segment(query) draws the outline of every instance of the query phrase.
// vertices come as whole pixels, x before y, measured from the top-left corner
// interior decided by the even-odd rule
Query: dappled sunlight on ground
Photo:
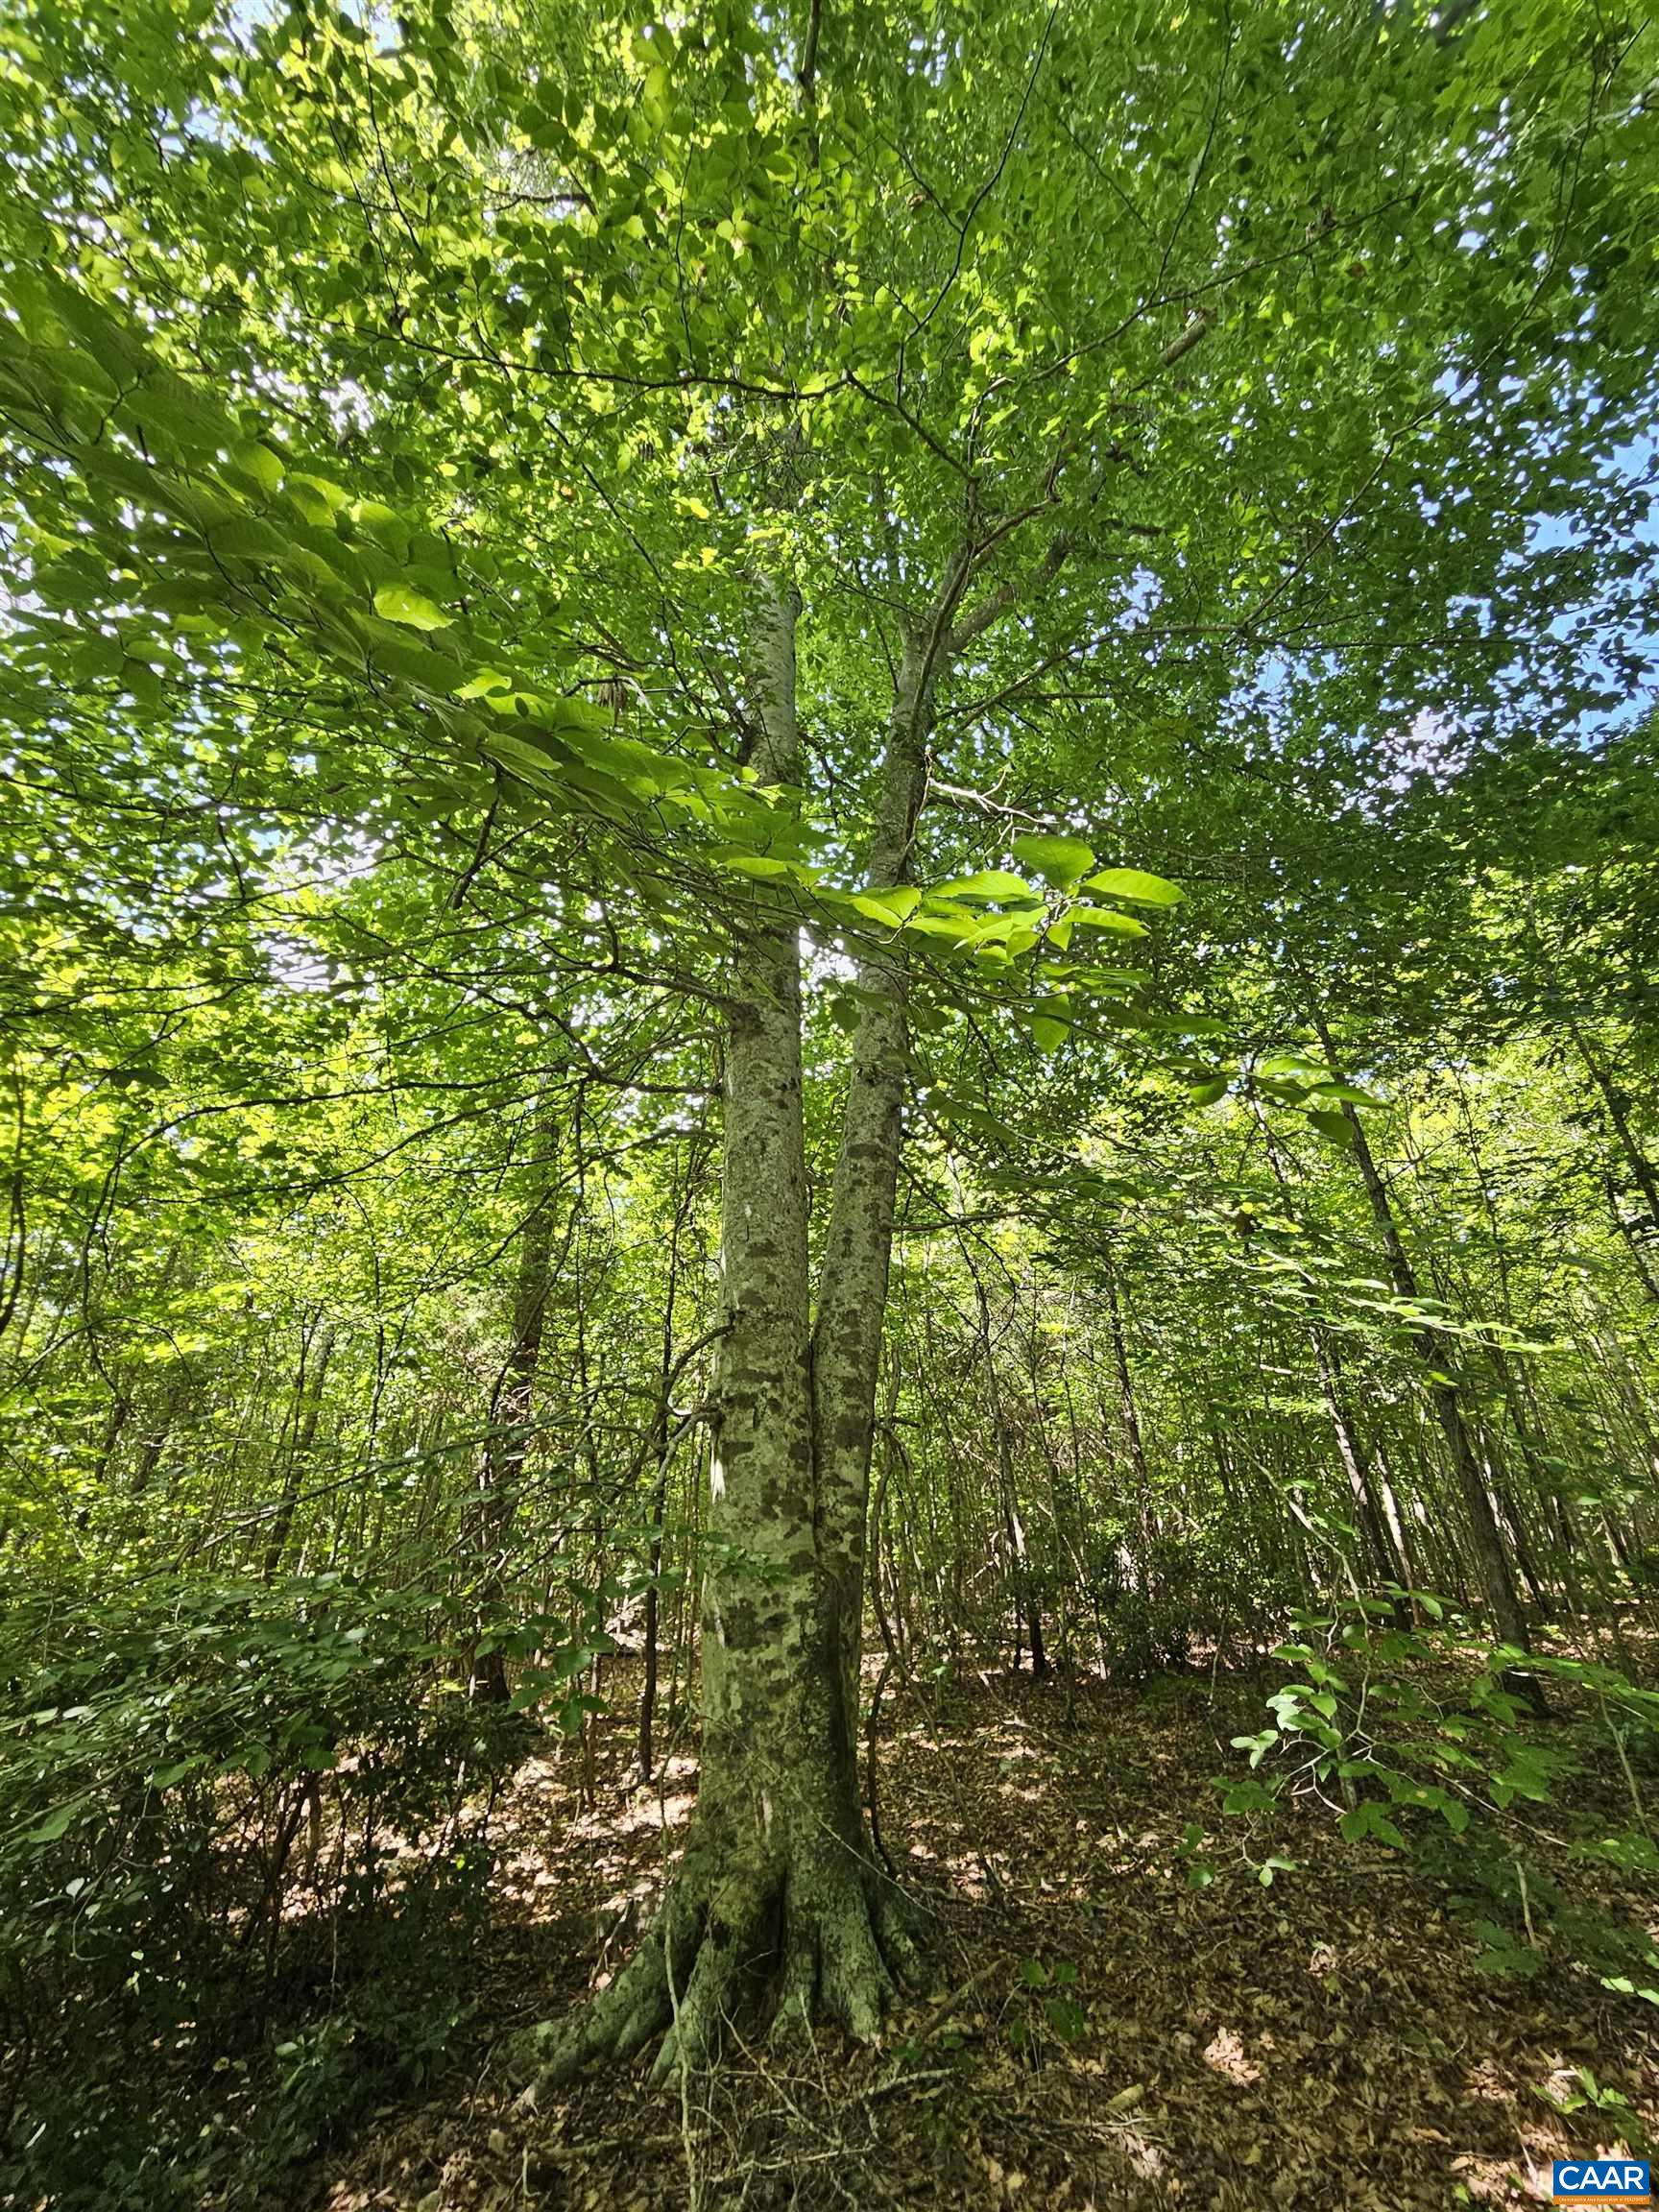
[[[1248,2059],[1242,2040],[1233,2029],[1224,2027],[1218,2030],[1203,2053],[1205,2062],[1227,2079],[1245,2086],[1254,2086],[1262,2080],[1262,2070]]]
[[[1555,1968],[1523,1984],[1483,1976],[1440,1890],[1382,1846],[1343,1847],[1324,1813],[1271,1845],[1298,1863],[1267,1887],[1217,1813],[1218,1745],[1253,1719],[1256,1693],[1241,1684],[1155,1683],[1147,1691],[1063,1690],[1019,1678],[890,1697],[880,1784],[884,1835],[907,1886],[930,1917],[934,1988],[904,1999],[880,2048],[852,2052],[829,2030],[783,2056],[750,2032],[713,2087],[652,2088],[641,2068],[613,2066],[537,2106],[509,2093],[490,2056],[497,2032],[557,2011],[613,1972],[637,1938],[694,1805],[695,1761],[680,1753],[648,1791],[630,1782],[625,1729],[601,1738],[586,1806],[571,1748],[528,1761],[503,1811],[496,1914],[479,1952],[474,2041],[431,2101],[385,2113],[318,2166],[312,2194],[280,2212],[666,2211],[691,2201],[760,2212],[896,2206],[1233,2212],[1435,2212],[1457,2203],[1516,2207],[1547,2201],[1550,2160],[1616,2141],[1605,2114],[1563,2112],[1587,2068],[1656,2124],[1659,2095],[1651,2009]],[[1214,1880],[1192,1888],[1176,1852],[1190,1820],[1210,1826]]]

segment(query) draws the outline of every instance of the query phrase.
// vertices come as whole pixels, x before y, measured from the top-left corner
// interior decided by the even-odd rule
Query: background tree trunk
[[[1408,1331],[1424,1370],[1425,1384],[1445,1440],[1463,1508],[1478,1576],[1492,1628],[1499,1638],[1524,1651],[1529,1647],[1527,1628],[1516,1588],[1510,1561],[1468,1428],[1455,1381],[1451,1347],[1426,1321]],[[1340,1107],[1382,1248],[1390,1280],[1398,1298],[1416,1303],[1421,1295],[1415,1271],[1400,1234],[1387,1190],[1377,1167],[1363,1125],[1353,1104],[1344,1100]],[[1340,1074],[1330,1032],[1317,1012],[1313,1023],[1334,1077]]]
[[[335,1323],[324,1322],[302,1339],[299,1373],[296,1380],[292,1436],[283,1484],[261,1571],[266,1581],[274,1580],[285,1551],[306,1465],[314,1449],[326,1378],[336,1340]]]
[[[550,1113],[542,1106],[533,1118],[534,1141],[546,1188],[521,1226],[509,1350],[492,1398],[489,1439],[479,1466],[474,1538],[481,1568],[476,1609],[481,1629],[500,1611],[508,1546],[533,1434],[535,1392],[551,1282],[553,1214],[551,1190],[557,1139]],[[486,1702],[506,1703],[509,1692],[504,1654],[498,1643],[475,1658],[473,1671],[474,1694]]]

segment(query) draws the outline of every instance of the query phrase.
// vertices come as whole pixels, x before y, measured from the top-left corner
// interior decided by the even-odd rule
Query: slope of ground
[[[628,1788],[623,1741],[602,1744],[586,1811],[573,1752],[532,1758],[505,1808],[495,1911],[478,1953],[472,2038],[421,2102],[382,2110],[310,2171],[304,2212],[503,2212],[522,2205],[650,2212],[659,2207],[1355,2207],[1357,2212],[1548,2201],[1551,2159],[1609,2149],[1659,2122],[1659,2014],[1564,1965],[1521,1981],[1491,1975],[1449,1910],[1448,1888],[1393,1851],[1340,1843],[1329,1815],[1312,1808],[1254,1846],[1218,1816],[1214,1776],[1238,1765],[1228,1739],[1260,1723],[1256,1691],[1196,1678],[1157,1680],[1142,1692],[976,1678],[891,1708],[878,1774],[882,1831],[898,1872],[933,1916],[935,1988],[902,2007],[881,2048],[851,2053],[833,2036],[783,2059],[740,2041],[717,2082],[651,2087],[641,2070],[612,2071],[538,2104],[514,2096],[491,2057],[492,2037],[570,2003],[626,1944],[633,1917],[647,1909],[693,1805],[695,1765],[680,1750],[654,1792]],[[1214,1880],[1193,1888],[1178,1854],[1190,1821],[1210,1825]],[[1266,1849],[1298,1863],[1262,1883]]]

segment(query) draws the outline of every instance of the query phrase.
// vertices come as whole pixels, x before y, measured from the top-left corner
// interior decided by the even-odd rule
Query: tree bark
[[[1358,1531],[1371,1575],[1382,1581],[1406,1579],[1404,1563],[1393,1556],[1383,1520],[1373,1487],[1368,1458],[1340,1388],[1334,1362],[1321,1328],[1314,1323],[1310,1335],[1321,1394],[1332,1423]]]
[[[1159,1531],[1142,1432],[1128,1357],[1116,1267],[1109,1246],[1102,1244],[1099,1248],[1119,1414],[1128,1444],[1135,1487],[1140,1551],[1137,1578],[1141,1598],[1149,1598],[1153,1587],[1153,1558]]]
[[[664,1552],[668,1469],[671,1453],[670,1402],[675,1377],[675,1333],[681,1248],[693,1212],[702,1157],[702,1142],[695,1139],[685,1163],[685,1179],[676,1193],[667,1258],[667,1277],[661,1345],[660,1391],[652,1446],[655,1472],[652,1495],[647,1584],[644,1602],[643,1669],[638,1721],[637,1753],[640,1783],[650,1785],[655,1771],[654,1731],[659,1681],[660,1588]]]
[[[857,1793],[855,1716],[867,1476],[899,1139],[904,1040],[902,965],[868,972],[873,998],[857,1041],[827,1247],[818,1330],[810,1325],[798,924],[781,898],[763,890],[733,949],[726,1017],[722,1081],[721,1303],[702,1627],[702,1761],[698,1806],[685,1854],[650,1933],[614,1983],[568,2020],[531,2031],[516,2056],[522,2071],[557,2082],[601,2053],[630,2054],[671,2022],[656,2069],[707,2063],[745,1992],[758,1978],[777,1981],[781,2020],[802,2020],[821,2006],[861,2038],[877,2032],[891,1985],[889,1959],[908,1946],[870,1856]],[[753,647],[759,736],[752,758],[763,783],[795,787],[802,778],[795,709],[795,590],[762,584]],[[892,818],[890,776],[880,810],[884,831]]]
[[[870,950],[858,962],[854,990],[859,1012],[811,1338],[811,1404],[821,1538],[831,1589],[830,1633],[848,1731],[855,1741],[868,1484],[902,1138],[902,1107],[908,1062],[908,962],[901,945]],[[910,879],[912,840],[925,788],[926,742],[945,616],[940,614],[905,640],[886,738],[867,874],[872,888],[893,888]]]
[[[1329,1334],[1320,1321],[1310,1323],[1310,1336],[1321,1396],[1333,1427],[1338,1454],[1355,1516],[1355,1526],[1371,1574],[1380,1581],[1407,1581],[1403,1551],[1393,1553],[1372,1479],[1369,1461],[1341,1386],[1338,1358]],[[1292,1194],[1279,1145],[1259,1096],[1252,1105],[1276,1185],[1289,1204]]]
[[[473,1536],[482,1568],[475,1612],[481,1631],[500,1613],[507,1549],[532,1439],[535,1392],[550,1288],[553,1217],[550,1190],[543,1190],[521,1226],[509,1349],[493,1391],[490,1413],[491,1434],[480,1462]],[[506,1703],[509,1694],[504,1654],[498,1643],[473,1658],[473,1694],[483,1702]],[[538,1148],[551,1160],[555,1134],[549,1112],[543,1106],[533,1120]]]
[[[1623,1155],[1644,1202],[1653,1231],[1659,1235],[1659,1173],[1644,1152],[1630,1122],[1627,1096],[1608,1068],[1594,1050],[1577,1022],[1567,1023],[1579,1054],[1603,1103]]]

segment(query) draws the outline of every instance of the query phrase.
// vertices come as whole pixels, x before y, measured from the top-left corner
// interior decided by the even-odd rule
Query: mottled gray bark
[[[698,1827],[720,1853],[723,1884],[736,1883],[733,1915],[779,1912],[787,2002],[803,2010],[821,1993],[860,2031],[872,2030],[882,1972],[863,1905],[865,1868],[853,1744],[838,1671],[836,1588],[845,1564],[846,1535],[816,1498],[810,1343],[798,927],[787,911],[759,918],[743,943],[726,1031],[722,1196],[722,1337],[715,1375],[718,1425],[709,1496],[712,1562],[706,1586],[703,1644],[703,1757]],[[794,595],[769,591],[758,626],[757,679],[765,730],[755,760],[764,781],[792,785],[801,780],[794,708]],[[726,1978],[707,1944],[692,1971]]]
[[[856,1785],[856,1673],[869,1448],[898,1153],[904,1044],[902,965],[865,969],[879,1002],[857,1043],[816,1332],[810,1322],[798,924],[784,899],[763,890],[734,946],[727,997],[722,1082],[721,1308],[702,1627],[702,1766],[697,1813],[684,1858],[654,1926],[617,1981],[569,2021],[532,2032],[517,2056],[524,2071],[557,2080],[600,2053],[635,2051],[671,2021],[658,2067],[706,2060],[750,1982],[777,1977],[783,2019],[806,2017],[820,2004],[861,2037],[876,2032],[890,1985],[889,1960],[905,1942],[868,1852]],[[795,707],[795,591],[767,584],[757,591],[752,690],[759,726],[752,760],[764,783],[794,787],[802,778]],[[919,780],[903,807],[904,845],[920,796]],[[893,819],[891,776],[881,805],[884,829]]]
[[[821,1531],[832,1597],[830,1627],[849,1732],[855,1737],[869,1470],[902,1138],[902,1118],[909,1050],[907,953],[899,944],[873,947],[859,959],[854,991],[859,1009],[811,1342],[812,1411]],[[866,870],[871,886],[889,889],[910,880],[913,835],[925,789],[926,748],[943,627],[937,619],[906,639],[886,736],[877,814]]]

